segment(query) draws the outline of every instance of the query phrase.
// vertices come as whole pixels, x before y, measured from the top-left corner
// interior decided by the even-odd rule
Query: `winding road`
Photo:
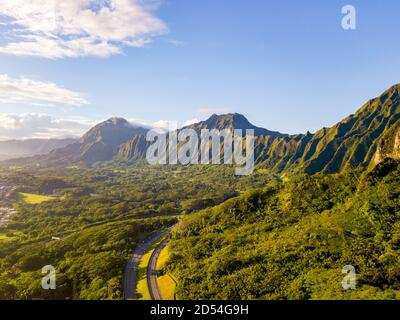
[[[170,228],[161,232],[154,233],[140,243],[135,250],[129,260],[126,266],[125,271],[123,284],[123,288],[124,292],[123,296],[125,300],[137,299],[136,287],[137,283],[137,273],[140,262],[144,254],[156,243],[162,238],[171,232],[171,228]],[[152,291],[149,286],[150,294]],[[154,250],[156,251],[158,247]]]

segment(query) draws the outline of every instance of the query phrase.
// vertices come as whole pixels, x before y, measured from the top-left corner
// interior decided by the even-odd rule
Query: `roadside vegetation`
[[[136,247],[137,243],[153,232],[170,226],[177,221],[173,218],[158,218],[112,223],[92,228],[73,234],[62,239],[48,242],[41,242],[19,247],[15,249],[5,246],[0,247],[0,299],[67,299],[82,299],[86,300],[99,299],[122,299],[122,279],[125,266],[132,249]],[[41,272],[42,266],[51,265],[56,268],[57,290],[43,290],[41,286],[41,280],[43,276]]]

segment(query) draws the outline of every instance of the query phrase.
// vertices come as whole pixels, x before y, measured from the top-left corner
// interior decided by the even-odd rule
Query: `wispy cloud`
[[[205,120],[214,114],[225,114],[231,112],[231,110],[224,108],[209,108],[206,107],[202,108],[198,108],[195,112],[195,117],[184,122],[182,126],[184,127]]]
[[[12,78],[5,74],[0,74],[0,102],[5,103],[11,103],[35,105],[41,105],[39,106],[48,105],[59,104],[75,106],[80,106],[88,104],[88,102],[81,93],[68,90],[59,86],[54,83],[35,80],[24,77],[16,78]]]
[[[0,113],[0,139],[4,140],[11,139],[45,138],[56,138],[79,137],[86,131],[95,124],[95,122],[84,118],[71,118],[67,119],[63,118],[57,118],[46,114],[32,113],[15,114],[5,113]]]
[[[124,52],[122,47],[142,47],[148,44],[153,38],[166,32],[168,27],[159,19],[152,13],[159,1],[143,0],[14,0],[0,2],[0,23],[4,24],[10,29],[13,39],[0,48],[0,52],[22,56],[39,56],[52,59],[69,57],[92,56],[105,57]]]
[[[166,42],[174,46],[179,47],[184,46],[186,43],[183,41],[175,39],[170,38],[166,38],[165,41]]]
[[[52,138],[75,138],[80,137],[91,128],[101,122],[107,118],[94,120],[83,117],[67,117],[65,118],[52,116],[44,113],[23,113],[19,114],[11,113],[0,113],[0,140],[23,139],[41,138],[45,139]],[[139,119],[128,119],[129,123],[134,126],[151,129],[159,129],[163,131],[173,130],[187,124],[179,126],[176,121],[162,120],[154,121]]]
[[[166,120],[151,121],[142,119],[128,119],[129,123],[135,126],[152,129],[160,129],[165,130],[172,129],[176,128],[178,122]]]
[[[200,122],[201,121],[197,118],[192,118],[194,119],[190,119],[184,122],[182,126],[183,127],[189,126],[196,123]]]

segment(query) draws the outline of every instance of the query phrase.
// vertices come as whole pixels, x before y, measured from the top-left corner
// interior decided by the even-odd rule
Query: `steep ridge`
[[[395,85],[386,91],[380,96],[369,101],[359,110],[331,128],[324,128],[318,131],[313,135],[309,134],[286,137],[272,141],[268,138],[260,137],[258,141],[257,160],[262,166],[279,172],[286,171],[303,171],[310,174],[320,172],[331,173],[352,168],[360,167],[367,168],[377,149],[377,145],[381,135],[392,127],[400,118],[400,85]]]
[[[384,134],[381,138],[378,143],[378,147],[373,160],[373,165],[377,165],[385,159],[387,158],[391,158],[396,160],[400,160],[400,120],[398,120],[395,125],[394,125],[388,130]]]

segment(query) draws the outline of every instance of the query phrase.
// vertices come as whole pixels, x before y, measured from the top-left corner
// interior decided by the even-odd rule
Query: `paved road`
[[[162,250],[166,245],[169,241],[168,237],[160,243],[152,253],[147,269],[147,281],[150,294],[152,300],[163,300],[158,284],[157,271],[157,262],[160,254]]]
[[[137,275],[138,268],[141,259],[146,252],[158,241],[172,231],[168,229],[161,232],[155,233],[150,236],[139,244],[133,253],[128,262],[125,269],[124,280],[124,286],[123,284],[124,292],[124,299],[128,300],[131,299],[137,299],[136,289]]]

